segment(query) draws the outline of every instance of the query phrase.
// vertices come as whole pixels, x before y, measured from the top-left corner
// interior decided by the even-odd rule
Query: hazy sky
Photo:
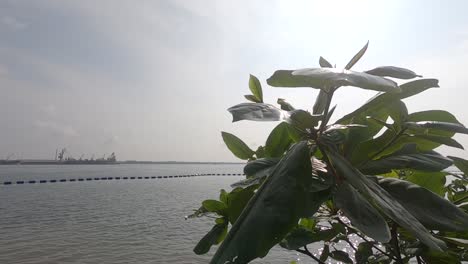
[[[248,93],[248,73],[258,76],[263,85],[265,100],[274,103],[279,96],[296,106],[311,109],[318,90],[303,88],[296,89],[270,88],[264,81],[277,69],[292,69],[318,66],[318,59],[321,55],[341,67],[369,40],[370,46],[366,55],[353,69],[366,70],[376,66],[389,65],[407,67],[426,77],[439,78],[441,86],[407,101],[410,112],[428,109],[445,109],[455,114],[462,123],[468,124],[468,1],[233,1],[191,1],[82,0],[78,1],[48,0],[13,1],[2,0],[0,7],[0,160],[13,153],[15,158],[53,158],[56,148],[66,147],[74,157],[100,155],[115,151],[118,159],[210,161],[236,161],[221,141],[220,131],[235,133],[253,148],[263,144],[269,132],[276,124],[244,121],[232,123],[227,108],[244,100],[243,95]],[[375,93],[349,87],[340,89],[334,101],[338,106],[334,119],[359,106]],[[441,149],[445,153],[467,156],[464,150]],[[468,147],[468,135],[455,138]]]

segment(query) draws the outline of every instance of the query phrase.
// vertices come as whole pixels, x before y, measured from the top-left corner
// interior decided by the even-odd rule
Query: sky
[[[405,101],[410,112],[432,109],[448,110],[468,126],[467,102],[468,98],[468,31],[468,1],[405,1],[339,0],[317,1],[255,1],[161,0],[157,1],[133,0],[86,0],[74,1],[52,0],[2,0],[0,8],[0,158],[53,159],[57,148],[66,147],[70,156],[99,157],[115,152],[119,160],[238,161],[223,144],[220,131],[235,133],[252,148],[263,145],[270,131],[278,123],[242,121],[234,123],[226,108],[245,101],[243,95],[248,93],[248,74],[256,75],[262,83],[266,102],[275,103],[277,98],[284,98],[298,108],[311,109],[318,91],[310,88],[272,88],[265,81],[275,70],[317,67],[320,55],[341,68],[369,40],[369,50],[353,70],[367,70],[377,66],[390,65],[408,68],[426,77],[439,79],[441,88],[433,89]],[[355,109],[376,93],[345,86],[337,92],[333,101],[337,106],[335,119]],[[442,148],[441,153],[466,157],[466,151]],[[456,140],[468,147],[468,135],[457,135]]]

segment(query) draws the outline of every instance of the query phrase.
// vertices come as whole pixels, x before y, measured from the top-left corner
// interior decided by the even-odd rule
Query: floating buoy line
[[[119,180],[144,180],[157,179],[180,178],[194,177],[205,176],[242,176],[246,174],[235,173],[231,173],[227,174],[226,173],[220,174],[210,173],[212,174],[197,174],[181,175],[159,176],[135,176],[113,177],[91,177],[73,178],[51,179],[47,180],[43,179],[39,180],[26,180],[4,181],[0,185],[14,185],[35,184],[57,183],[72,182],[81,182],[96,181]]]

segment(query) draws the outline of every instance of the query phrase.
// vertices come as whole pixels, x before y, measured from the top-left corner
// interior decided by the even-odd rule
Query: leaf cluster
[[[280,122],[271,132],[264,145],[254,150],[233,134],[222,132],[222,137],[227,146],[236,157],[247,161],[244,170],[247,178],[233,184],[230,193],[222,190],[218,200],[206,200],[191,217],[210,216],[215,217],[215,224],[193,250],[198,254],[204,254],[214,245],[220,244],[210,263],[247,263],[254,259],[266,256],[271,248],[277,244],[288,250],[295,250],[323,263],[331,259],[345,263],[407,263],[414,260],[420,263],[460,263],[468,258],[468,200],[467,185],[468,161],[458,157],[447,157],[433,150],[442,145],[457,148],[464,148],[452,137],[457,133],[468,134],[468,130],[449,111],[433,110],[409,113],[403,99],[416,95],[429,89],[439,87],[437,79],[426,79],[410,70],[393,66],[384,66],[361,72],[351,70],[368,49],[368,42],[343,69],[337,69],[321,56],[319,62],[321,68],[276,71],[267,81],[270,86],[291,88],[300,87],[313,88],[319,91],[311,112],[296,108],[281,98],[277,100],[278,106],[264,102],[262,87],[257,77],[251,75],[249,81],[250,94],[244,97],[251,102],[238,104],[228,109],[235,122],[243,120]],[[356,110],[330,123],[335,107],[330,108],[334,93],[339,89],[351,89],[351,87],[377,91],[376,95]],[[322,247],[321,252],[311,253],[307,247],[311,244]],[[458,168],[459,172],[448,171],[451,166]],[[398,82],[414,79],[403,83]]]

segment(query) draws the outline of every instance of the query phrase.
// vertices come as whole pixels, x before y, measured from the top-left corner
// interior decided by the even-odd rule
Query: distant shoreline
[[[246,164],[243,162],[202,162],[180,161],[136,161],[132,160],[124,161],[119,161],[113,162],[97,160],[93,161],[82,161],[78,160],[68,161],[43,160],[0,160],[0,165],[109,165],[132,164],[210,164],[214,165],[219,164]]]

